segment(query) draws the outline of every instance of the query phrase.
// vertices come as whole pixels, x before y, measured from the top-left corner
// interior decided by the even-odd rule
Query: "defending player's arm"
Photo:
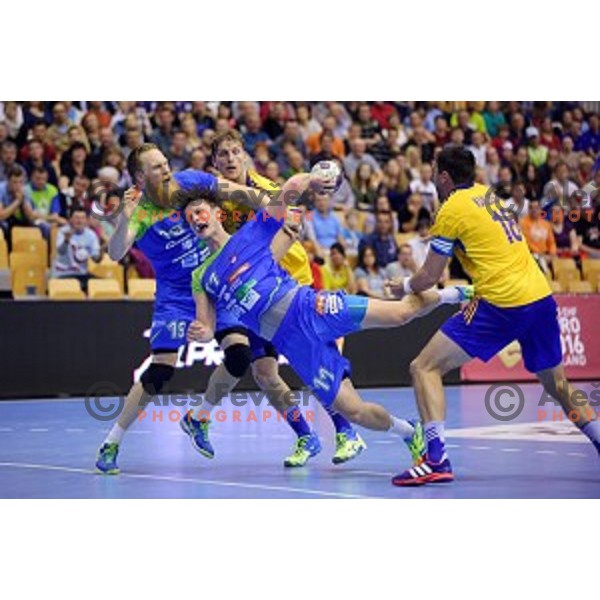
[[[140,191],[134,186],[126,191],[124,195],[124,207],[121,213],[117,218],[116,226],[108,242],[108,253],[110,258],[115,261],[121,260],[131,248],[136,239],[137,229],[132,221],[132,217],[142,195]]]
[[[402,280],[390,282],[389,287],[390,292],[396,297],[411,293],[420,293],[436,285],[442,278],[452,256],[456,245],[460,238],[460,221],[454,213],[452,207],[446,204],[442,207],[437,216],[436,221],[431,231],[431,241],[429,251],[424,263],[417,273],[411,277],[406,277]]]

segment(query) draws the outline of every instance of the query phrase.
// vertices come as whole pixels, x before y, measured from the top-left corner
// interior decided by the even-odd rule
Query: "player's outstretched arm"
[[[188,341],[193,342],[205,343],[211,341],[214,337],[214,332],[216,324],[216,318],[214,306],[205,293],[196,293],[194,297],[196,305],[196,320],[191,323],[188,329],[187,336]]]
[[[414,276],[401,279],[393,280],[388,283],[388,288],[394,298],[400,298],[411,292],[420,293],[430,289],[438,283],[442,277],[449,261],[449,257],[440,254],[430,249],[424,263],[421,268]]]

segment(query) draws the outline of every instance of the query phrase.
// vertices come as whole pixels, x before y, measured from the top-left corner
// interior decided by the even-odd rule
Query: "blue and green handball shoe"
[[[336,434],[336,450],[332,460],[333,464],[341,464],[350,461],[367,449],[367,445],[357,432],[353,430],[349,430],[345,431],[341,431]]]
[[[99,450],[97,456],[96,467],[99,472],[109,475],[115,475],[119,474],[120,470],[117,464],[117,457],[119,449],[119,445],[116,443],[104,443]]]
[[[284,459],[284,466],[288,468],[295,468],[305,466],[308,460],[321,452],[321,444],[317,435],[313,431],[310,434],[298,437],[295,443],[292,454]]]
[[[206,420],[197,420],[192,417],[192,412],[190,409],[180,421],[181,429],[189,436],[193,446],[200,454],[209,459],[213,459],[215,454],[214,450],[210,442],[208,433],[209,431],[210,421]]]

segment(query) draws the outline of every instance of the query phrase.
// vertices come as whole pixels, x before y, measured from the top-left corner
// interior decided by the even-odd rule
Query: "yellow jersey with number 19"
[[[448,257],[455,254],[464,269],[472,279],[476,295],[498,307],[517,307],[532,303],[552,294],[545,277],[533,258],[517,221],[509,212],[501,211],[491,189],[487,186],[476,184],[470,187],[456,189],[442,205],[430,233],[432,237],[431,250]]]
[[[302,244],[298,242],[294,242],[279,264],[301,285],[312,285],[313,278],[308,256]],[[229,200],[223,203],[223,208],[226,212],[226,218],[223,224],[228,233],[233,234],[245,223],[249,215],[255,211],[246,206]],[[247,183],[251,187],[268,192],[275,192],[280,190],[279,186],[274,182],[260,175],[255,171],[249,170],[247,174]]]

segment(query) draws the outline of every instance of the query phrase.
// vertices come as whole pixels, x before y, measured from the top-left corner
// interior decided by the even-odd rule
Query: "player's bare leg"
[[[365,317],[361,325],[361,329],[378,328],[390,328],[404,325],[416,318],[424,316],[443,303],[457,303],[469,297],[464,296],[466,288],[457,288],[453,287],[440,290],[430,290],[417,294],[409,294],[399,301],[389,301],[374,299],[369,299]]]
[[[118,474],[119,470],[116,460],[121,442],[126,432],[143,411],[153,394],[160,391],[157,387],[162,388],[162,384],[170,378],[177,362],[177,352],[171,353],[159,353],[152,356],[151,364],[142,376],[142,380],[133,384],[125,400],[124,406],[116,422],[111,429],[98,452],[96,466],[99,471],[106,474]],[[157,377],[153,384],[150,380]]]
[[[392,415],[380,404],[363,401],[353,385],[350,379],[346,378],[341,383],[339,391],[332,405],[333,409],[345,416],[350,422],[375,431],[385,431],[401,437],[407,445],[414,462],[420,462],[424,450],[422,432],[420,423],[415,424]]]
[[[439,330],[421,352],[411,363],[410,370],[420,415],[423,422],[427,452],[427,461],[422,465],[405,471],[392,480],[395,485],[421,485],[425,483],[453,481],[453,476],[450,464],[446,454],[444,428],[446,404],[442,378],[447,372],[470,361],[471,357],[461,348],[443,333]]]
[[[542,384],[546,393],[558,401],[569,418],[590,440],[600,454],[600,423],[595,412],[586,397],[578,392],[567,379],[564,370],[564,366],[561,364],[554,368],[538,372],[536,375]]]

